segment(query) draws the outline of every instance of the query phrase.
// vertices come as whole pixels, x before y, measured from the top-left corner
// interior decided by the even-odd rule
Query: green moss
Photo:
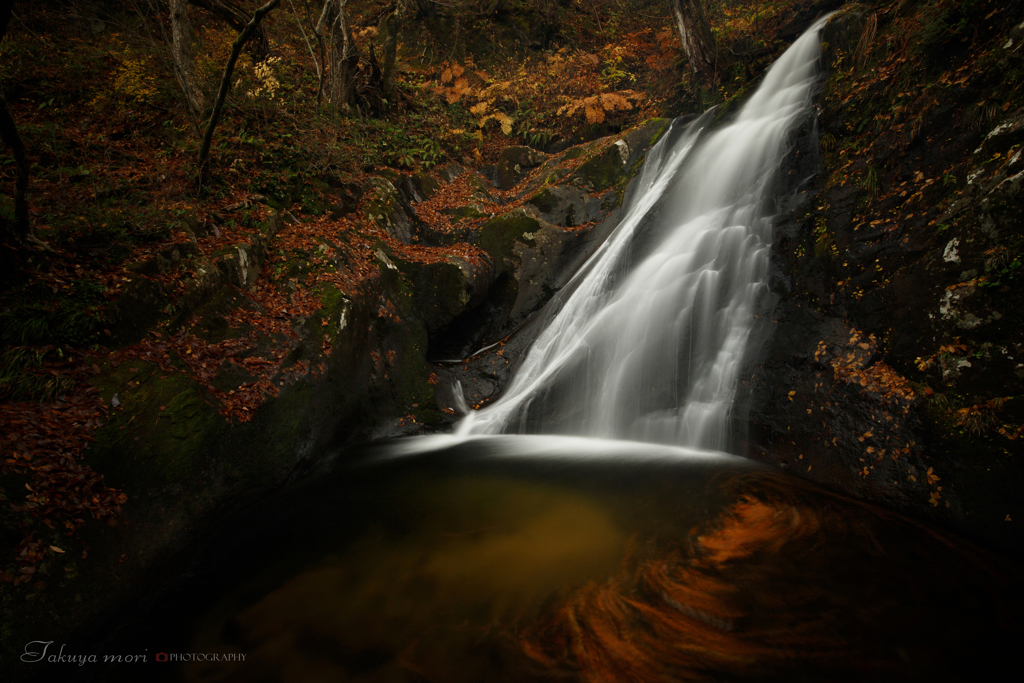
[[[542,213],[548,213],[554,210],[558,203],[558,198],[551,189],[546,187],[529,199],[526,202],[537,207]]]
[[[345,294],[340,290],[333,286],[324,284],[319,286],[315,291],[322,304],[322,308],[314,314],[322,319],[330,319],[351,305],[351,302]]]
[[[396,348],[392,369],[392,378],[396,390],[399,406],[409,406],[414,403],[425,403],[432,398],[433,390],[427,379],[429,369],[426,360],[426,355],[428,340],[425,328],[420,325],[409,326],[408,333],[401,336]]]
[[[503,262],[512,256],[515,241],[531,242],[531,235],[542,227],[538,220],[521,209],[517,209],[492,219],[483,225],[480,232],[480,247],[484,249],[493,260],[497,268],[501,269]]]
[[[653,146],[668,129],[671,123],[671,119],[656,119],[646,124],[654,126],[654,130],[648,142],[648,149]]]
[[[731,96],[719,105],[715,111],[712,126],[718,125],[725,121],[726,118],[739,109],[740,106],[750,93],[755,83],[747,83]]]
[[[368,218],[384,228],[392,226],[397,222],[397,217],[403,210],[399,193],[397,189],[388,179],[381,177],[370,178],[368,182],[373,191],[364,203],[364,212]]]
[[[424,199],[428,199],[436,193],[440,189],[441,185],[437,180],[422,172],[410,176],[409,180],[414,190]]]
[[[492,194],[494,187],[482,176],[477,173],[469,173],[467,182],[472,191],[471,196],[475,201],[482,202],[498,203],[499,200]]]
[[[190,322],[190,330],[200,338],[211,344],[219,343],[228,339],[236,339],[247,335],[247,330],[237,329],[228,324],[226,314],[237,309],[252,308],[249,300],[234,287],[221,287],[211,297],[209,301],[192,314],[183,310],[183,315],[179,317],[179,324],[184,324],[185,320],[194,316],[194,322]]]
[[[427,329],[420,317],[422,313],[418,309],[417,294],[407,278],[398,271],[382,268],[385,273],[383,296],[394,304],[396,316],[381,319],[380,346],[386,357],[386,390],[394,392],[393,396],[399,407],[392,412],[408,411],[414,403],[425,403],[432,395],[432,388],[427,381],[429,370],[426,358],[428,343]]]
[[[570,181],[578,179],[592,187],[594,191],[601,191],[611,188],[626,178],[625,169],[619,149],[616,145],[611,145],[601,154],[587,161],[571,176]]]
[[[121,408],[112,411],[109,421],[94,433],[97,441],[90,450],[90,462],[97,471],[104,472],[112,485],[131,491],[160,490],[171,484],[183,483],[193,478],[207,465],[213,440],[226,425],[212,402],[212,398],[195,382],[183,374],[173,373],[165,374],[154,364],[136,361],[123,364],[107,375],[101,375],[94,383],[107,405],[116,394]]]
[[[460,220],[483,218],[490,216],[491,214],[481,211],[476,205],[468,205],[470,206],[457,207],[444,210],[441,212]]]

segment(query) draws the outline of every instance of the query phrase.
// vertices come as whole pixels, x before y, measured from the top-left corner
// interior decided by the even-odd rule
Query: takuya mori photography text
[[[122,663],[128,664],[154,662],[163,663],[190,662],[244,662],[246,653],[170,653],[161,651],[150,657],[148,648],[142,653],[123,654],[70,653],[66,651],[66,644],[61,644],[58,649],[52,641],[32,641],[27,643],[20,659],[27,663],[74,664],[81,665],[97,663],[115,664]]]

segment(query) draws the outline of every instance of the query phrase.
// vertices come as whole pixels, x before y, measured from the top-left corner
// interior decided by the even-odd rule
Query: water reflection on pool
[[[640,444],[551,437],[493,437],[471,440],[410,441],[372,447],[344,466],[222,525],[193,558],[188,580],[178,579],[150,605],[147,623],[164,623],[161,631],[131,635],[153,645],[175,642],[180,652],[245,653],[245,662],[194,662],[165,670],[173,681],[645,681],[710,680],[949,680],[998,671],[1022,636],[1015,569],[946,534],[731,456]]]

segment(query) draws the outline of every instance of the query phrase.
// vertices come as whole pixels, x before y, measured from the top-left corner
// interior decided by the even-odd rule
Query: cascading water
[[[730,415],[758,297],[765,291],[771,234],[772,190],[796,127],[809,115],[812,92],[818,80],[819,33],[827,17],[815,23],[768,71],[764,81],[730,125],[704,136],[711,111],[681,130],[670,130],[649,154],[635,197],[618,228],[552,305],[559,308],[536,341],[500,401],[468,415],[457,427],[456,435],[514,432],[576,434],[667,443],[719,450],[727,448]]]

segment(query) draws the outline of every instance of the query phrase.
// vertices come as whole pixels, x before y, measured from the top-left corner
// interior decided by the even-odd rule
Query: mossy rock
[[[569,183],[585,188],[591,192],[607,190],[627,179],[626,172],[630,155],[629,144],[622,140],[618,140],[607,148],[603,153],[592,158],[586,162],[570,176]]]
[[[824,48],[825,64],[831,65],[840,51],[848,54],[854,50],[863,31],[870,9],[861,3],[853,3],[844,7],[829,19],[822,31],[822,41]]]
[[[468,220],[474,220],[480,218],[487,218],[494,215],[484,211],[480,205],[469,205],[466,206],[443,209],[442,213],[454,217],[457,221]]]
[[[410,176],[401,176],[400,180],[394,183],[396,187],[404,196],[409,203],[418,203],[431,198],[437,191],[441,187],[441,183],[436,180],[425,173],[420,172]]]
[[[183,374],[163,371],[155,364],[138,361],[122,363],[109,374],[100,376],[94,383],[107,405],[117,404],[106,424],[95,432],[96,442],[90,450],[89,460],[95,470],[106,473],[109,484],[132,491],[157,491],[186,485],[196,479],[209,463],[214,441],[226,424],[215,406],[215,400],[200,386]]]
[[[226,286],[216,291],[209,301],[198,309],[194,314],[198,319],[190,325],[190,331],[208,343],[215,344],[230,339],[235,339],[245,335],[245,331],[230,326],[227,321],[227,317],[231,312],[241,309],[252,311],[262,310],[254,301],[240,292],[237,288]]]
[[[552,224],[568,227],[573,227],[590,221],[597,217],[601,209],[601,201],[595,198],[591,198],[579,188],[568,186],[546,186],[528,200],[527,204],[534,207],[540,214],[543,219]]]
[[[168,247],[152,257],[144,261],[138,261],[127,264],[126,269],[139,274],[153,276],[166,274],[175,268],[188,258],[199,253],[195,244],[190,241]]]
[[[628,162],[630,177],[640,170],[643,155],[655,145],[668,130],[673,121],[666,118],[656,118],[648,121],[637,128],[626,133],[623,137],[627,144],[630,151],[630,156]]]
[[[526,243],[532,241],[534,233],[542,227],[540,221],[524,209],[520,208],[492,219],[482,226],[480,232],[479,245],[491,257],[497,274],[511,266],[516,242],[522,242]]]
[[[369,219],[395,239],[405,244],[411,244],[416,241],[420,221],[411,207],[393,183],[384,177],[374,177],[367,180],[369,198],[364,202],[364,212]]]
[[[509,189],[515,186],[528,174],[529,170],[542,164],[546,158],[546,155],[531,148],[522,146],[513,146],[502,149],[496,167],[497,186],[501,189]]]
[[[473,171],[468,179],[468,183],[472,191],[470,197],[480,203],[503,204],[503,200],[491,193],[494,188],[482,174]]]
[[[566,151],[558,157],[558,161],[563,161],[572,160],[580,157],[583,153],[582,147],[576,146]]]

